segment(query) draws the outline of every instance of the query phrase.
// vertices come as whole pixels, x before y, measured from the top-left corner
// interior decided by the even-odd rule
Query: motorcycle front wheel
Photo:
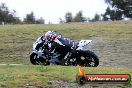
[[[30,56],[30,62],[34,65],[38,65],[37,58],[37,54],[36,53],[32,53]]]
[[[47,61],[45,61],[47,60],[41,57],[38,58],[37,56],[39,56],[35,53],[32,53],[30,56],[30,62],[34,65],[47,65],[51,64]]]

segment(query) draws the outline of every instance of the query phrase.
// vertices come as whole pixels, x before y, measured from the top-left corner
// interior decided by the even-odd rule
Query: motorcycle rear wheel
[[[79,63],[81,66],[90,67],[97,67],[99,64],[99,60],[98,56],[93,52],[88,50],[86,51],[81,51],[81,55]]]

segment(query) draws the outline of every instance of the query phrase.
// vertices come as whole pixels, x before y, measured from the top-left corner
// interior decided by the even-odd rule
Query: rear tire
[[[94,52],[88,50],[86,51],[81,51],[81,55],[80,59],[79,63],[80,61],[80,65],[88,67],[97,67],[99,64],[99,60],[97,56]]]

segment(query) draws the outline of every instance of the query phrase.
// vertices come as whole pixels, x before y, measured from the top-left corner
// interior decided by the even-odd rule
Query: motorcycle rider
[[[43,35],[37,39],[35,43],[36,44],[36,47],[35,48],[38,51],[40,47],[42,47],[43,45],[46,46],[46,48],[50,49],[50,46],[49,43],[52,43],[50,41],[52,41],[54,38],[58,37],[58,38],[61,38],[63,36],[60,34],[58,35],[52,31],[48,31],[47,34],[49,33],[50,34],[49,36],[46,36],[47,38],[45,38],[45,36],[46,34]],[[51,32],[55,34],[50,34]],[[52,38],[51,38],[52,37]],[[49,46],[48,46],[49,45]]]
[[[38,38],[34,44],[36,44],[35,50],[36,49],[38,52],[40,48],[41,47],[43,47],[41,46],[46,45],[45,39],[44,36],[42,36]]]
[[[76,49],[76,44],[73,40],[66,38],[64,38],[60,35],[56,35],[58,34],[54,31],[50,31],[46,32],[44,37],[42,38],[45,38],[46,43],[47,42],[49,49],[50,52],[52,53],[57,52],[61,54],[60,58],[58,59],[62,61],[64,59],[62,58],[67,59],[69,55],[70,54],[66,52],[69,52],[74,51],[75,47]]]
[[[45,43],[46,41],[49,45],[50,51],[51,51],[56,48],[60,48],[62,46],[66,48],[66,47],[70,50],[71,50],[75,48],[75,42],[72,40],[67,38],[63,38],[61,35],[61,37],[57,35],[58,34],[54,31],[49,31],[45,33],[45,37],[42,38],[45,38]],[[55,45],[60,45],[58,47]]]

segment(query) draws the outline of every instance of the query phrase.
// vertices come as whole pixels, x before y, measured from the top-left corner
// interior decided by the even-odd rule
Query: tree
[[[72,22],[73,21],[72,17],[72,13],[71,12],[67,12],[65,15],[66,24],[67,23]]]
[[[113,8],[114,8],[116,15],[119,11],[119,13],[123,13],[121,14],[129,18],[132,18],[132,0],[105,0],[105,2]],[[114,13],[114,12],[113,11],[113,13]]]
[[[79,11],[76,15],[73,20],[75,22],[84,22],[86,20],[83,16],[82,11]]]
[[[100,21],[101,19],[99,14],[95,14],[94,18],[91,20],[89,20],[93,22],[96,21]]]
[[[16,23],[20,22],[20,20],[17,16],[16,18],[16,14],[15,16],[16,12],[14,9],[11,13],[5,3],[1,3],[0,8],[0,23]]]
[[[0,22],[6,22],[7,18],[5,17],[8,17],[9,12],[8,7],[6,7],[5,3],[2,3],[0,6]]]
[[[26,18],[24,18],[24,22],[30,24],[34,24],[35,22],[35,17],[33,12],[31,12],[31,13],[26,15]]]
[[[38,24],[44,24],[45,22],[43,18],[41,17],[38,19],[37,19],[35,23]]]
[[[61,18],[59,18],[59,24],[62,24],[66,22]]]
[[[109,16],[111,12],[110,7],[107,7],[107,8],[104,14],[102,14],[103,19],[104,21],[108,21],[110,18],[110,16]]]
[[[106,11],[102,16],[104,21],[108,21],[109,19],[113,21],[116,20],[121,20],[122,18],[123,13],[122,12],[118,10],[113,10],[115,9],[111,10],[110,7],[107,7]]]

